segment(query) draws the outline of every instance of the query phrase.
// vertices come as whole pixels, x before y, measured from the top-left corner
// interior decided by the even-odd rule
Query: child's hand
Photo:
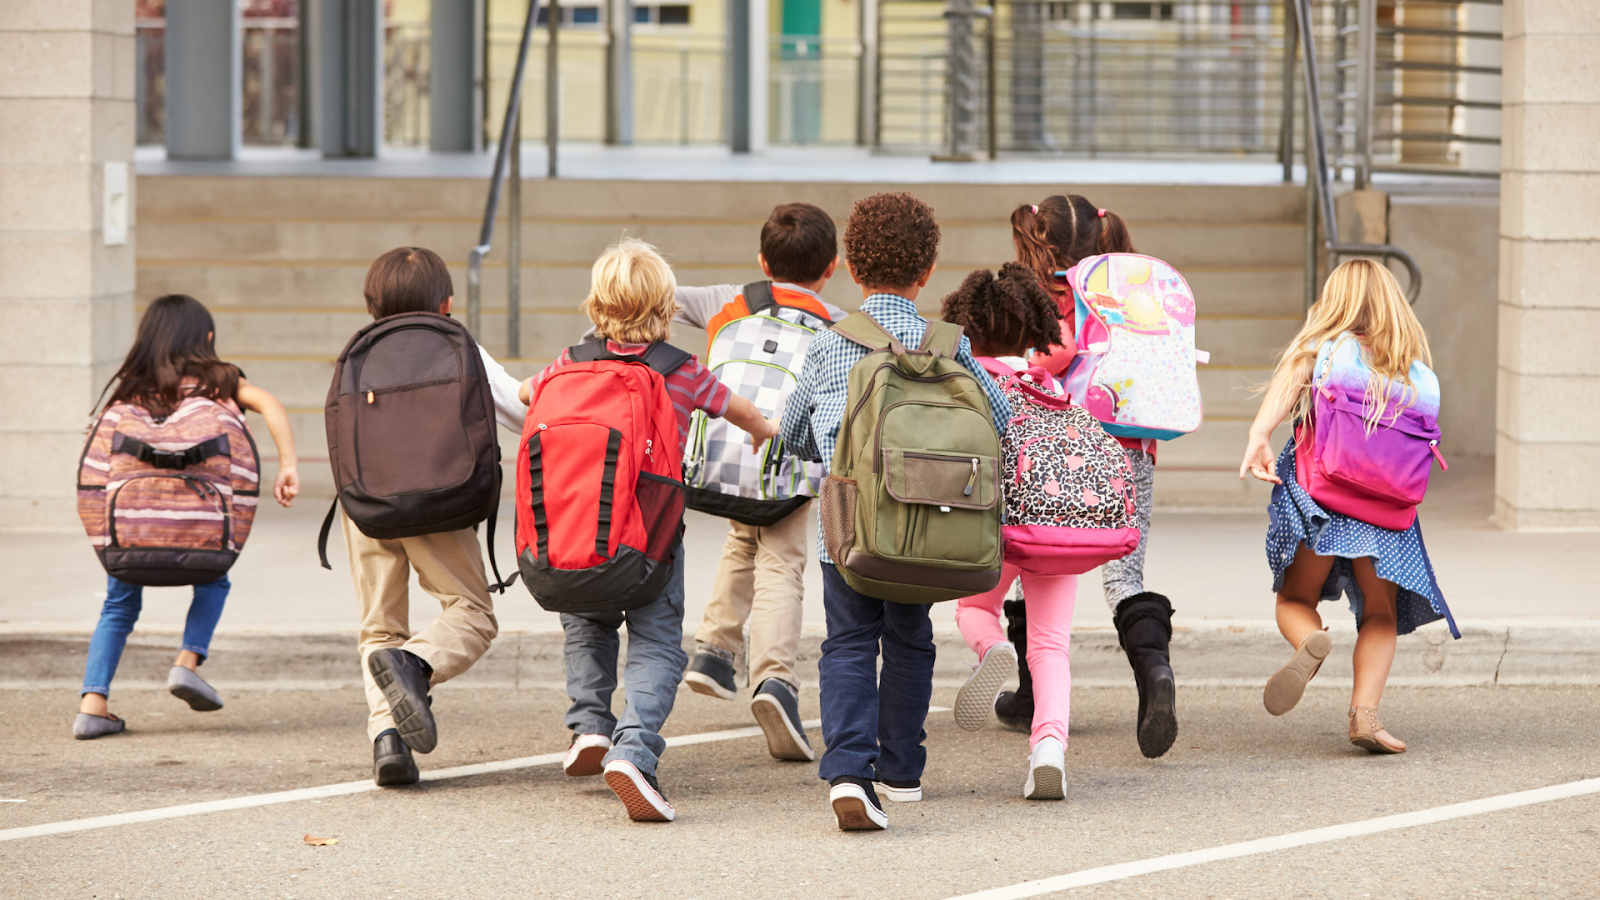
[[[766,441],[770,439],[776,439],[780,431],[780,419],[763,419],[764,428],[760,428],[758,432],[751,432],[752,444],[752,452],[757,455]]]
[[[300,489],[300,482],[295,465],[285,467],[280,465],[275,481],[274,490],[274,496],[280,505],[287,508],[291,506]]]
[[[1267,436],[1252,431],[1249,437],[1245,454],[1239,472],[1239,479],[1243,479],[1248,471],[1258,480],[1275,484],[1282,484],[1281,479],[1273,472],[1274,459]]]

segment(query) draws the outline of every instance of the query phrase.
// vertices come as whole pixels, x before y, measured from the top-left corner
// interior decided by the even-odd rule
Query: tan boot
[[[1301,699],[1306,685],[1317,672],[1331,649],[1331,639],[1325,629],[1312,633],[1303,639],[1294,656],[1269,679],[1264,689],[1263,702],[1268,712],[1275,716],[1281,716],[1294,708]]]
[[[1349,711],[1349,736],[1351,743],[1363,748],[1374,754],[1396,754],[1405,752],[1406,744],[1388,733],[1379,719],[1376,709],[1367,707],[1351,707]]]

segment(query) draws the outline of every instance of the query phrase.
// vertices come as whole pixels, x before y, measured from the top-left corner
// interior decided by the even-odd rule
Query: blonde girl
[[[1349,741],[1373,753],[1403,753],[1407,745],[1384,729],[1377,712],[1394,656],[1397,636],[1444,617],[1453,635],[1460,638],[1427,556],[1418,520],[1405,530],[1387,529],[1321,508],[1296,480],[1295,440],[1290,440],[1274,460],[1269,444],[1270,433],[1289,416],[1299,426],[1309,415],[1313,386],[1331,384],[1349,391],[1365,391],[1370,428],[1388,427],[1381,413],[1396,404],[1437,416],[1439,391],[1425,334],[1389,270],[1368,259],[1353,259],[1334,269],[1300,331],[1282,353],[1250,433],[1240,472],[1273,484],[1267,540],[1268,563],[1273,570],[1277,624],[1294,651],[1293,657],[1267,681],[1263,702],[1270,713],[1281,716],[1292,709],[1332,648],[1316,604],[1345,595],[1359,626],[1353,654],[1354,683],[1348,715]]]

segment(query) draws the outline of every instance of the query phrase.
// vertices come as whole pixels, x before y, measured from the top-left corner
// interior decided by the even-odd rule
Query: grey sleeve
[[[672,321],[704,330],[711,319],[742,290],[743,285],[713,285],[715,286],[695,287],[679,286],[676,290],[675,299],[681,308]]]

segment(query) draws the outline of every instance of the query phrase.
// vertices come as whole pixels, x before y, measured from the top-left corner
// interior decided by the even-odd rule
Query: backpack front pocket
[[[112,547],[228,550],[228,530],[227,501],[216,487],[203,479],[177,475],[141,475],[127,480],[112,491],[108,505],[109,542]]]
[[[911,560],[929,560],[988,567],[996,558],[999,545],[998,524],[992,511],[1000,496],[998,459],[988,456],[885,449],[882,458],[884,490],[897,507],[894,517],[880,517],[880,523],[894,527],[894,539],[881,542],[879,547],[895,547],[900,558]]]

